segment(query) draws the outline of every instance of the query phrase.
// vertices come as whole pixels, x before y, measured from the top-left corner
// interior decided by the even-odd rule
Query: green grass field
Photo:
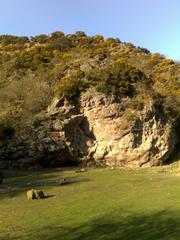
[[[27,174],[23,176],[7,178],[0,189],[0,240],[82,240],[148,240],[157,240],[155,239],[169,240],[180,239],[180,175],[146,170],[129,171],[100,169],[94,169],[81,173],[77,173],[73,170],[69,170],[63,171],[57,170],[41,173]],[[26,190],[33,188],[43,189],[48,197],[41,200],[28,201],[26,198]],[[59,185],[57,180],[63,178],[67,179],[67,185]]]

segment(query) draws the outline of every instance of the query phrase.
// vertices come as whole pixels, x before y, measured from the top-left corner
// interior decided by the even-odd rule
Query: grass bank
[[[143,170],[131,171],[100,169],[95,169],[85,172],[77,173],[73,170],[54,170],[49,172],[45,172],[30,174],[24,174],[23,176],[7,178],[0,189],[0,240],[30,240],[34,239],[39,240],[59,240],[57,239],[70,240],[127,240],[131,239],[138,240],[144,240],[161,239],[166,240],[179,239],[180,233],[180,176],[170,173]],[[43,189],[48,197],[42,200],[26,201],[26,190],[34,187]],[[59,186],[58,181],[63,178],[67,179],[67,184]]]

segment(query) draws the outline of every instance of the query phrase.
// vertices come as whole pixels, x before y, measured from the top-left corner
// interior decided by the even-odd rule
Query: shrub
[[[49,38],[50,37],[44,34],[40,34],[42,35],[38,35],[36,36],[31,38],[31,41],[35,43],[37,43],[44,44],[48,42]]]
[[[57,50],[62,50],[62,51],[70,48],[70,42],[62,32],[55,32],[51,34],[51,38],[49,40],[49,45],[48,45],[50,49]]]
[[[140,111],[143,110],[144,106],[144,102],[143,102],[139,100],[135,100],[133,101],[132,99],[132,108]]]
[[[4,139],[3,138],[12,136],[15,132],[15,129],[11,126],[9,122],[1,121],[0,124],[0,139]]]
[[[80,79],[77,79],[73,77],[68,76],[70,77],[65,77],[61,78],[59,83],[55,90],[56,94],[60,96],[59,97],[63,98],[70,99],[76,96],[80,93],[80,89],[81,81]]]
[[[4,177],[2,172],[0,172],[0,184],[4,183],[3,182],[3,179]]]
[[[163,107],[164,97],[158,93],[154,92],[153,91],[152,96],[153,104],[155,108],[161,110],[159,111],[163,111]]]
[[[7,35],[1,35],[0,38],[0,43],[4,44],[2,45],[17,44],[24,44],[29,42],[29,38],[25,36],[20,36],[22,37],[17,36]]]
[[[96,85],[97,90],[106,94],[107,95],[112,95],[110,94],[117,95],[121,94],[125,95],[129,95],[133,94],[134,90],[134,88],[133,84],[139,81],[143,81],[147,80],[146,76],[139,70],[129,64],[128,64],[123,60],[121,59],[117,61],[112,63],[108,63],[104,66],[90,73],[93,77],[94,84]]]
[[[45,107],[46,107],[50,97],[51,93],[51,89],[48,83],[39,77],[32,74],[27,74],[29,75],[25,76],[20,80],[16,81],[14,81],[5,88],[1,90],[2,92],[1,99],[2,97],[4,102],[5,101],[14,105],[18,105],[27,110],[28,111],[36,112],[41,110]]]

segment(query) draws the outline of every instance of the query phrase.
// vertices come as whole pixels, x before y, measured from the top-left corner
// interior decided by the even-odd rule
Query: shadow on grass
[[[55,197],[55,195],[45,195],[43,199],[45,199]]]
[[[162,211],[149,215],[131,215],[127,217],[123,217],[120,213],[118,218],[112,214],[97,218],[91,221],[77,227],[67,228],[51,226],[49,228],[47,227],[43,230],[36,236],[38,240],[55,240],[53,239],[73,240],[132,240],[176,240],[180,239],[180,220],[177,213],[173,212],[166,211]],[[32,235],[27,239],[34,239]],[[122,212],[120,209],[119,211],[121,214]],[[116,213],[117,216],[117,210]]]

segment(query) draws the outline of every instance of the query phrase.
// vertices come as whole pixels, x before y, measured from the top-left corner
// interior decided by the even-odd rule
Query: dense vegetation
[[[44,110],[53,96],[57,95],[62,98],[73,98],[89,87],[94,87],[99,91],[109,95],[113,95],[118,97],[127,96],[132,99],[133,106],[138,109],[142,109],[145,100],[148,98],[166,114],[175,123],[177,123],[180,115],[180,65],[167,58],[157,53],[152,55],[146,48],[135,47],[132,43],[123,43],[118,39],[109,38],[107,39],[100,35],[90,37],[80,31],[73,34],[66,35],[61,32],[55,32],[50,35],[41,35],[29,38],[5,35],[0,36],[0,137],[13,132],[12,127],[14,125],[25,123],[31,124],[35,115]]]

